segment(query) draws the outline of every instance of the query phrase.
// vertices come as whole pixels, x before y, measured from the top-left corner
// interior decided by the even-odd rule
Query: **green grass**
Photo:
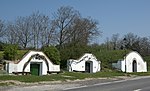
[[[102,50],[98,51],[94,51],[92,52],[96,57],[98,59],[102,62],[101,66],[102,64],[102,67],[107,68],[111,68],[111,64],[118,61],[120,59],[124,59],[122,58],[126,55],[124,54],[131,52],[128,50]]]
[[[0,81],[14,80],[22,82],[29,82],[27,83],[33,82],[48,81],[65,81],[69,79],[69,80],[73,80],[77,78],[71,77],[64,77],[67,75],[61,74],[52,74],[50,75],[40,76],[26,75],[28,76],[24,75],[17,76],[11,75],[4,75],[0,76]]]
[[[82,73],[78,72],[80,73],[76,72],[78,73],[72,72],[67,72],[63,75],[67,74],[66,75],[74,77],[76,79],[81,79],[90,78],[94,78],[107,77],[111,77],[120,76],[124,76],[125,74],[121,72],[113,71],[111,72],[99,72],[91,74],[92,73]]]
[[[58,74],[54,74],[43,76],[29,76],[31,75],[25,76],[20,76],[8,75],[4,75],[0,76],[0,81],[13,80],[24,82],[33,82],[48,81],[59,81],[74,80],[78,79],[93,78],[108,77],[122,76],[126,75],[124,73],[120,72],[99,72],[92,74],[88,73],[72,72],[66,72],[64,73]]]
[[[0,51],[0,59],[4,58],[3,57],[3,51]]]
[[[16,58],[19,59],[20,59],[29,51],[27,50],[18,50],[17,53],[18,54]]]

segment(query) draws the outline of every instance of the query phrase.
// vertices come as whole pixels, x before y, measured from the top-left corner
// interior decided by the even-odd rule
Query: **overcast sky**
[[[95,41],[95,42],[100,43],[104,42],[106,38],[112,36],[112,34],[114,34],[119,33],[121,37],[122,36],[130,32],[142,37],[146,37],[150,36],[150,0],[0,0],[0,19],[7,21],[13,21],[15,20],[17,16],[26,16],[30,15],[34,12],[36,11],[40,11],[42,13],[50,16],[51,17],[53,12],[56,12],[57,9],[62,6],[70,6],[79,11],[83,17],[87,17],[90,16],[94,19],[98,20],[99,22],[99,30],[103,32],[102,37],[97,38]]]

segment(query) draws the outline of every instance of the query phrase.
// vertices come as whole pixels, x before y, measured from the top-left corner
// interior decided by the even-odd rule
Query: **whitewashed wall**
[[[132,72],[133,70],[132,71],[133,65],[132,66],[133,60],[136,60],[137,64],[137,72],[147,72],[147,64],[143,59],[139,53],[135,52],[130,52],[132,53],[129,53],[126,57],[124,61],[126,62],[126,66],[127,66],[126,68],[126,72]]]
[[[90,61],[88,62],[92,62],[92,66],[90,67],[92,67],[90,71],[91,73],[95,73],[99,71],[100,71],[101,67],[100,69],[100,61],[98,61],[94,55],[86,53],[84,56],[83,56],[78,60],[70,59],[67,61],[67,65],[68,69],[69,72],[76,71],[84,72],[85,70],[85,62]]]
[[[22,72],[23,71],[23,67],[24,65],[29,59],[32,55],[38,54],[44,56],[48,61],[49,67],[49,71],[60,71],[60,65],[54,65],[50,60],[43,52],[35,51],[30,51],[30,52],[26,54],[28,55],[26,55],[21,59],[23,60],[21,60],[17,63],[12,63],[12,62],[5,65],[8,67],[6,67],[8,71],[8,73],[17,72]],[[47,66],[44,60],[40,59],[41,60],[33,58],[32,58],[28,65],[26,66],[25,71],[26,72],[30,72],[30,64],[35,62],[36,63],[40,63],[41,64],[41,68],[42,72],[41,70],[41,75],[46,75],[48,70],[47,67]]]
[[[124,72],[128,72],[133,72],[133,61],[136,60],[137,66],[137,72],[147,72],[147,64],[143,59],[142,57],[138,52],[134,51],[132,52],[131,52],[124,57],[124,60],[118,61],[117,63],[113,63],[112,66],[121,70]],[[125,70],[125,64],[126,66],[126,71]]]

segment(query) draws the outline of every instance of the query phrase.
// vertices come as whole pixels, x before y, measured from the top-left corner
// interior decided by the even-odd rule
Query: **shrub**
[[[9,60],[16,60],[17,52],[18,46],[16,45],[8,45],[4,47],[4,59]]]
[[[60,54],[56,47],[52,46],[44,46],[44,48],[43,46],[41,50],[48,56],[48,57],[52,62],[56,64],[60,64]]]

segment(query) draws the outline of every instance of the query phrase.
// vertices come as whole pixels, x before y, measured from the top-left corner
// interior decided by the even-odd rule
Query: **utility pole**
[[[123,40],[125,53],[125,60],[124,58],[125,62],[125,74],[126,72],[126,43],[127,41],[125,37]]]

